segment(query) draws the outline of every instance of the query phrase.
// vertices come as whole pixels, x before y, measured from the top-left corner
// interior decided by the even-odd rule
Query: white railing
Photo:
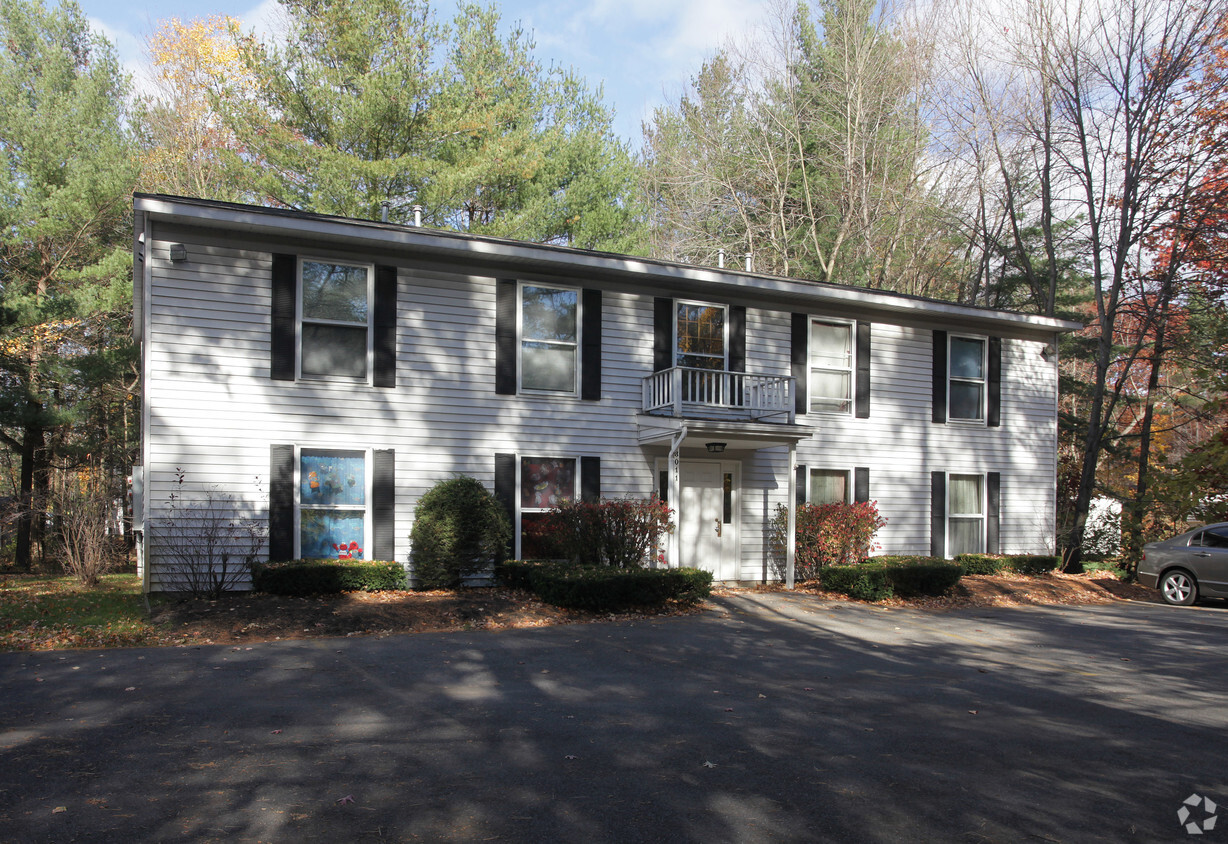
[[[674,367],[643,378],[643,409],[649,413],[665,411],[676,417],[708,409],[734,412],[748,418],[785,414],[789,423],[795,422],[794,379],[790,376],[770,376],[686,367]]]

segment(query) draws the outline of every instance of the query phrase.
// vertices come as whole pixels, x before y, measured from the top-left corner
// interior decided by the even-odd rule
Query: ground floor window
[[[357,451],[305,448],[300,451],[298,511],[299,537],[299,557],[305,558],[364,559],[368,541],[368,476],[365,451]]]
[[[948,476],[948,522],[947,526],[948,542],[948,555],[952,557],[967,553],[985,553],[985,509],[984,476],[952,474]]]
[[[541,526],[549,511],[565,502],[577,500],[577,462],[575,458],[531,457],[527,456],[520,459],[519,501],[520,517],[520,556],[525,559],[545,558],[554,556],[548,541],[542,534]]]
[[[809,473],[808,496],[808,503],[814,505],[837,504],[849,503],[849,474],[848,470],[830,469],[811,469]]]

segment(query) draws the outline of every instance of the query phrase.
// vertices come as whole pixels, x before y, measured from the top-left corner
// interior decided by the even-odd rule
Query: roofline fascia
[[[662,281],[706,285],[735,296],[746,295],[749,289],[796,302],[800,306],[833,303],[931,319],[937,316],[955,320],[1001,324],[1023,329],[1059,332],[1077,331],[1083,327],[1081,322],[965,305],[867,289],[721,269],[707,268],[546,244],[538,244],[364,220],[204,200],[138,193],[134,195],[134,209],[156,217],[211,227],[223,227],[255,234],[306,235],[335,242],[378,244],[392,248],[407,248],[457,260],[480,260],[483,264],[512,261],[554,271],[583,269],[599,275],[635,279],[654,278]]]

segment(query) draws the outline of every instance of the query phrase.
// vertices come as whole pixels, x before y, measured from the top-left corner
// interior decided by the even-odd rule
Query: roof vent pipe
[[[414,205],[412,209],[414,217],[414,227],[422,227],[422,219],[423,207],[420,205]]]
[[[381,222],[387,223],[389,219],[389,214],[391,203],[388,199],[381,202]]]
[[[748,251],[745,255],[745,268],[746,272],[752,272],[752,253]]]
[[[725,265],[725,258],[726,254],[724,248],[719,248],[717,254],[718,264],[718,268],[724,269]]]

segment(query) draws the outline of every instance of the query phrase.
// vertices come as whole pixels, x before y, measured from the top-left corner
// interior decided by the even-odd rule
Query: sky
[[[650,118],[655,107],[676,100],[704,60],[726,41],[764,24],[771,0],[594,0],[571,4],[557,0],[504,0],[497,2],[505,28],[518,21],[537,43],[536,54],[541,61],[573,68],[594,89],[603,85],[606,103],[615,108],[615,132],[638,150],[642,139],[641,122]],[[244,30],[266,31],[277,7],[274,0],[88,0],[78,0],[93,27],[114,43],[126,68],[136,79],[145,60],[145,42],[161,20],[176,17],[183,21],[214,15],[227,15],[242,20]],[[448,2],[433,3],[439,17],[450,17],[453,6]]]

